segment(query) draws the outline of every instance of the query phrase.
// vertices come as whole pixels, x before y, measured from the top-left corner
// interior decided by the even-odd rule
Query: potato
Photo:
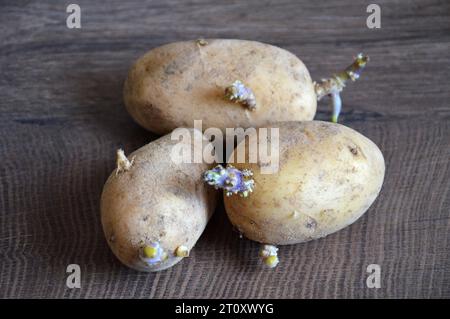
[[[174,145],[181,142],[171,140],[170,134],[150,143],[131,154],[128,160],[120,150],[118,154],[118,169],[111,174],[104,187],[101,199],[101,219],[105,235],[109,245],[113,252],[121,262],[130,267],[142,271],[159,271],[172,266],[186,256],[198,240],[215,208],[217,200],[217,193],[205,185],[202,180],[202,172],[211,166],[205,163],[177,164],[172,161],[170,156]],[[186,147],[191,147],[190,143],[183,139]]]
[[[270,45],[252,41],[238,40],[211,39],[205,40],[172,43],[153,49],[139,59],[130,70],[124,86],[124,99],[127,110],[140,125],[154,133],[165,134],[177,127],[194,127],[194,120],[203,120],[203,128],[213,127],[222,129],[240,127],[244,128],[264,126],[275,121],[298,120],[312,120],[316,111],[317,98],[309,72],[301,60],[286,50]]]
[[[267,164],[261,162],[249,163],[249,148],[246,142],[246,162],[233,164],[234,168],[228,168],[226,172],[219,173],[217,168],[205,174],[205,179],[211,184],[224,185],[217,176],[221,175],[232,175],[231,180],[237,175],[237,183],[227,182],[244,195],[240,197],[233,194],[233,189],[225,185],[230,196],[224,196],[226,211],[231,222],[243,235],[252,240],[266,244],[277,245],[295,244],[326,236],[354,223],[371,205],[379,193],[383,182],[385,169],[383,155],[375,144],[367,138],[355,131],[342,125],[318,121],[290,122],[274,124],[270,127],[279,127],[279,157],[274,157],[279,163],[279,170],[272,174],[261,174],[261,168]],[[265,247],[261,253],[267,256],[277,256],[272,247]],[[238,190],[237,184],[244,185]],[[238,169],[243,174],[236,173]]]

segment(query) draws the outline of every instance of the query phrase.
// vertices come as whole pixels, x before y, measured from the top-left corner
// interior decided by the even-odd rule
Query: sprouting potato
[[[194,120],[202,120],[205,128],[212,127],[222,129],[240,127],[262,127],[277,121],[293,121],[312,120],[316,112],[317,100],[327,95],[331,96],[335,107],[332,120],[336,121],[341,105],[339,93],[348,79],[355,80],[368,59],[361,54],[349,68],[335,76],[320,83],[314,83],[307,69],[301,60],[291,53],[275,46],[253,41],[239,40],[209,39],[171,43],[153,49],[137,60],[130,70],[124,86],[124,100],[127,109],[136,122],[145,128],[157,134],[165,134],[178,127],[193,127]]]
[[[205,228],[210,217],[214,211],[218,195],[203,183],[202,173],[211,166],[205,163],[185,163],[177,164],[171,160],[171,154],[173,147],[179,141],[172,141],[169,134],[148,144],[134,152],[127,159],[122,150],[118,150],[117,169],[111,174],[104,187],[101,200],[101,219],[105,235],[109,245],[113,252],[121,262],[130,267],[142,271],[157,271],[169,268],[187,256]],[[189,143],[185,139],[182,143]],[[208,143],[204,139],[203,144]]]
[[[380,192],[384,177],[385,167],[383,155],[377,146],[370,140],[354,130],[339,124],[317,121],[275,123],[269,127],[279,128],[279,151],[274,158],[279,161],[278,171],[271,174],[261,174],[261,167],[266,164],[259,161],[250,164],[249,146],[246,142],[246,163],[235,163],[225,168],[220,166],[206,172],[204,178],[209,184],[224,189],[224,197],[226,212],[232,224],[247,238],[267,245],[261,250],[261,256],[270,267],[278,263],[274,246],[301,243],[329,235],[353,223],[367,211]],[[234,152],[230,158],[235,158]]]
[[[281,48],[253,41],[210,39],[201,41],[189,41],[172,43],[151,50],[137,61],[129,72],[124,89],[124,99],[128,111],[139,124],[151,131],[161,134],[166,133],[177,127],[192,127],[194,120],[203,120],[204,127],[228,128],[258,126],[265,125],[274,119],[283,120],[312,120],[316,111],[316,97],[312,80],[306,67],[296,56]]]

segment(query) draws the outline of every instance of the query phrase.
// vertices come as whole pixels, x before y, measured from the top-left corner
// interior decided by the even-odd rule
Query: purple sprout
[[[254,186],[254,180],[250,178],[253,174],[250,170],[246,169],[242,170],[242,171],[230,165],[225,168],[221,165],[217,165],[216,167],[212,169],[205,172],[203,177],[205,182],[213,186],[217,189],[224,189],[226,195],[230,196],[233,194],[238,194],[243,197],[247,197],[253,190]]]

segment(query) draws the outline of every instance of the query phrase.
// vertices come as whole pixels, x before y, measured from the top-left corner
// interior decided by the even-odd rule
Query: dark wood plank
[[[0,297],[60,298],[121,297],[154,298],[249,297],[253,298],[398,297],[450,297],[450,264],[449,241],[450,219],[450,94],[447,89],[450,70],[450,5],[448,1],[377,1],[382,9],[382,29],[370,30],[365,27],[367,1],[337,1],[315,2],[287,0],[272,1],[110,1],[106,4],[85,0],[76,2],[82,7],[82,30],[68,30],[65,25],[65,4],[52,1],[18,1],[0,4],[0,111]],[[359,50],[368,53],[372,59],[360,81],[350,85],[344,95],[343,123],[358,130],[376,142],[386,156],[387,172],[383,191],[368,213],[353,225],[326,238],[301,245],[285,246],[280,251],[281,263],[276,270],[263,269],[257,258],[258,244],[237,238],[222,209],[217,211],[190,258],[167,271],[155,274],[138,273],[121,266],[108,249],[99,223],[99,199],[103,184],[114,166],[114,150],[122,146],[129,152],[156,138],[135,124],[124,110],[121,93],[123,81],[129,66],[142,53],[163,43],[200,37],[215,37],[253,39],[277,45],[294,52],[305,62],[314,78],[319,79],[346,65]],[[382,268],[382,289],[368,289],[365,284],[367,264],[378,263]],[[66,265],[78,263],[82,270],[82,289],[66,288]],[[321,102],[317,119],[329,119],[329,106]]]

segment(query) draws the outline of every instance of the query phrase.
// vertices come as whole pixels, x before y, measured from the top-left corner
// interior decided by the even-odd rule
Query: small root
[[[348,66],[345,70],[327,79],[322,79],[320,83],[314,82],[314,86],[318,102],[325,96],[330,96],[332,100],[333,111],[332,118],[332,122],[337,123],[341,111],[342,105],[342,100],[341,102],[340,92],[344,89],[345,85],[348,80],[355,81],[359,78],[362,71],[366,65],[369,60],[369,57],[360,53],[355,58],[352,64]]]
[[[269,268],[273,268],[277,266],[279,262],[278,256],[277,255],[278,249],[276,246],[270,245],[263,245],[261,248],[260,252],[260,256],[265,265],[269,267]]]
[[[116,167],[117,165],[116,172],[116,176],[121,173],[130,169],[134,162],[135,157],[132,158],[131,161],[126,157],[123,150],[122,149],[118,149],[117,152]]]
[[[153,242],[141,248],[140,252],[140,256],[141,260],[145,262],[148,266],[151,266],[155,264],[163,261],[167,259],[168,257],[167,253],[164,250],[158,242]]]
[[[196,40],[197,45],[202,46],[206,46],[208,43],[205,39],[201,38]]]
[[[217,189],[224,189],[225,195],[230,196],[234,194],[238,194],[242,197],[246,197],[253,192],[254,186],[254,181],[252,177],[253,173],[247,169],[240,170],[232,166],[233,165],[228,165],[226,168],[219,164],[211,170],[207,170],[203,175],[203,180],[208,184],[215,187]]]
[[[175,251],[175,256],[178,257],[188,257],[189,255],[189,251],[188,247],[184,246],[185,245],[181,245],[177,247]]]
[[[240,81],[236,80],[232,85],[228,86],[225,90],[225,98],[233,102],[238,103],[246,107],[251,111],[254,111],[256,108],[256,100],[255,96],[253,92],[250,88],[246,86]]]

